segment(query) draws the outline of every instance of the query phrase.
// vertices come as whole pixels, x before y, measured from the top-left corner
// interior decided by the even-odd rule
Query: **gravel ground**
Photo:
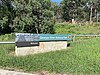
[[[62,74],[50,73],[47,71],[37,72],[33,74],[29,73],[19,72],[11,71],[0,69],[0,75],[68,75],[66,74]]]
[[[41,72],[37,72],[33,74],[29,73],[19,72],[11,71],[0,69],[0,75],[64,75],[66,74],[62,74],[50,73],[46,71]]]
[[[0,69],[0,75],[38,75],[36,74],[24,73],[12,71],[4,70]]]

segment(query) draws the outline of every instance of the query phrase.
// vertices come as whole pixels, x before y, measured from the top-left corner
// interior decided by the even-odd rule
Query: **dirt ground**
[[[0,69],[0,75],[67,75],[69,74],[65,74],[61,73],[63,74],[59,74],[52,72],[54,73],[51,73],[47,71],[36,72],[32,73],[28,73],[20,72],[12,71],[8,70]]]

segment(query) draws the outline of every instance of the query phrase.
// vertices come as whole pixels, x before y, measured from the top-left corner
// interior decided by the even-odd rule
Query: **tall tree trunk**
[[[95,7],[95,22],[97,19],[97,11]]]
[[[97,12],[96,16],[97,15],[96,21],[98,24],[98,17],[99,17]]]
[[[91,7],[90,16],[90,24],[92,21],[92,11],[93,7]]]
[[[75,20],[74,15],[76,14],[73,13],[72,25],[73,24],[75,24]]]

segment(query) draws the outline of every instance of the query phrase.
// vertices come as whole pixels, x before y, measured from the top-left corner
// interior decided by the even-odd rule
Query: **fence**
[[[0,42],[0,44],[15,44],[15,42]]]
[[[73,41],[77,41],[76,40],[77,37],[84,38],[89,38],[96,37],[100,37],[100,33],[99,35],[86,35],[78,34],[80,35],[76,34],[74,35],[73,36]]]
[[[76,34],[72,35],[72,41],[76,41],[76,38],[77,40],[79,36],[79,40],[81,37],[82,39],[87,38],[96,37],[100,37],[100,33],[99,35],[83,35],[81,34],[77,35],[79,34]],[[7,42],[0,42],[0,44],[15,44],[15,41],[9,41]]]

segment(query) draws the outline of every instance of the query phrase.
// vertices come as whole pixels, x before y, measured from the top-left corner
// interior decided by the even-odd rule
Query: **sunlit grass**
[[[52,52],[44,53],[40,54],[32,55],[21,57],[17,57],[9,54],[9,53],[14,50],[14,45],[0,45],[0,66],[4,67],[8,67],[16,69],[20,69],[24,71],[32,72],[37,71],[45,71],[61,73],[65,73],[76,74],[76,75],[81,74],[88,75],[86,74],[95,75],[99,75],[100,73],[100,38],[92,38],[94,39],[90,39],[76,42],[71,42],[71,44],[70,48],[64,50]],[[10,49],[11,51],[9,51]]]
[[[64,24],[60,24],[58,23],[54,25],[55,33],[58,34],[100,34],[100,25],[93,25],[87,24],[89,25],[83,24],[85,25],[73,24],[66,24],[68,23]]]

